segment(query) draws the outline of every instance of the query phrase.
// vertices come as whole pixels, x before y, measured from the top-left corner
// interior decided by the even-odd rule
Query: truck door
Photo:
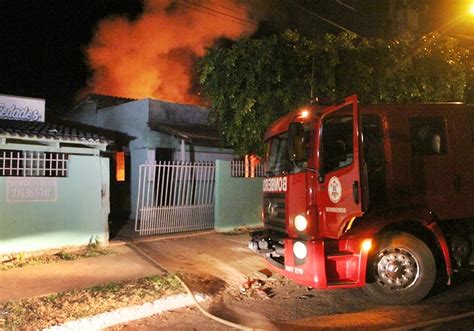
[[[361,176],[361,167],[360,160],[362,160],[360,145],[361,138],[360,123],[360,117],[357,96],[346,97],[342,103],[324,109],[321,119],[320,136],[318,147],[319,155],[319,166],[320,174],[318,180],[317,200],[319,219],[318,225],[321,236],[331,238],[339,237],[347,223],[352,219],[362,215],[362,198],[366,199],[367,197],[362,197]]]

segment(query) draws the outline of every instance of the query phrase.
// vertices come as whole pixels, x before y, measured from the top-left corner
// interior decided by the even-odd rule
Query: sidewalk
[[[50,264],[13,269],[5,271],[0,271],[0,302],[22,299],[75,289],[86,288],[105,283],[122,281],[164,273],[159,269],[144,258],[128,246],[114,244],[111,248],[115,253],[111,255],[80,259],[73,261],[67,261]]]
[[[129,222],[122,227],[116,236],[109,241],[108,249],[112,250],[114,254],[68,261],[64,261],[48,264],[13,269],[0,272],[0,302],[11,300],[16,300],[45,295],[75,289],[87,288],[111,282],[117,282],[140,278],[165,273],[140,253],[128,245],[132,241],[138,241],[142,240],[134,230],[134,222]],[[147,240],[153,240],[157,237],[148,237]]]

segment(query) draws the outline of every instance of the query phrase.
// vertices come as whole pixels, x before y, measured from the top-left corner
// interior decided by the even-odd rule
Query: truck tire
[[[376,244],[376,249],[368,265],[367,276],[367,283],[364,290],[375,302],[383,304],[394,305],[412,304],[421,300],[429,293],[432,288],[436,278],[436,265],[434,257],[428,246],[422,241],[416,237],[410,234],[401,232],[386,232]]]

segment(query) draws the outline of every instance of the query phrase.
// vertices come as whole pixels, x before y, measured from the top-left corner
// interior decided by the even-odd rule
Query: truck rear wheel
[[[432,253],[428,246],[422,241],[411,234],[399,232],[386,232],[376,245],[376,249],[367,270],[368,280],[364,290],[375,302],[385,304],[412,304],[424,298],[431,290],[435,281],[436,275],[436,264]]]

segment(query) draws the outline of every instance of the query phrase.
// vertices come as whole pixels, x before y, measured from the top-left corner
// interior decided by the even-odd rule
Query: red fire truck
[[[419,301],[428,294],[436,282],[449,283],[454,272],[473,269],[474,261],[473,249],[474,233],[474,108],[458,103],[359,106],[357,96],[353,95],[331,106],[311,106],[295,110],[274,123],[264,135],[267,147],[266,164],[266,177],[263,183],[263,231],[253,233],[248,247],[263,256],[273,269],[302,285],[320,289],[362,287],[377,302],[387,304],[409,304]]]

